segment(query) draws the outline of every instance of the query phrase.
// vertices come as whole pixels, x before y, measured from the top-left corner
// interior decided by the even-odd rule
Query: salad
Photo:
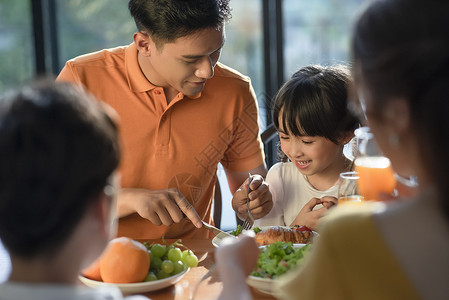
[[[243,229],[241,225],[237,225],[237,228],[229,233],[232,235],[237,236],[241,234],[243,230]],[[257,234],[257,233],[261,231],[262,230],[258,227],[254,227],[252,230]]]
[[[300,264],[303,259],[311,249],[311,245],[308,244],[300,248],[294,248],[292,242],[276,242],[263,248],[259,255],[256,269],[250,274],[253,276],[265,278],[270,278],[274,279],[283,274],[297,265]]]

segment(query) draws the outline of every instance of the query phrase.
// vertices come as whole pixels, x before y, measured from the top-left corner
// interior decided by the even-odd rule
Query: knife
[[[235,236],[221,230],[209,224],[202,220],[203,226],[207,229],[211,231],[217,238],[222,239],[229,237],[236,238]]]
[[[221,230],[207,223],[203,220],[201,220],[202,223],[205,228],[210,231],[218,238],[223,239],[227,237],[231,237],[236,238],[235,236]],[[191,222],[192,221],[188,218],[187,217],[183,211],[181,210],[183,217],[187,219],[187,220]]]

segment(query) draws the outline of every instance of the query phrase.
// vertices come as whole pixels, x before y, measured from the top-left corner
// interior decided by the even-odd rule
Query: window
[[[261,127],[265,129],[266,123],[266,115],[268,112],[265,106],[263,79],[264,81],[263,54],[263,49],[262,6],[260,0],[255,0],[235,1],[231,1],[232,11],[232,18],[226,26],[226,42],[220,58],[221,62],[235,69],[250,78],[259,102],[259,112]],[[236,223],[235,214],[231,206],[232,195],[229,188],[223,167],[219,163],[217,174],[220,183],[223,201],[222,208],[222,215],[221,228],[232,230],[236,228]]]
[[[34,74],[33,66],[34,60],[34,47],[32,35],[31,14],[30,2],[26,1],[16,1],[11,0],[0,2],[0,93],[32,78]]]
[[[59,69],[61,69],[66,61],[77,56],[106,48],[110,48],[125,45],[132,43],[132,36],[136,29],[135,24],[128,10],[127,1],[91,0],[57,0],[58,35],[60,54],[60,64]]]
[[[255,0],[235,1],[231,1],[232,11],[232,18],[226,26],[226,42],[221,55],[220,61],[225,64],[235,69],[245,75],[250,77],[257,96],[261,96],[264,90],[263,83],[263,31],[262,8],[260,0]],[[263,109],[265,104],[259,103]]]
[[[349,47],[352,24],[361,5],[365,0],[317,0],[313,1],[301,0],[283,0],[283,7],[284,49],[285,65],[284,72],[284,78],[290,78],[293,73],[303,66],[311,64],[318,64],[327,65],[340,63],[347,64],[349,60]]]

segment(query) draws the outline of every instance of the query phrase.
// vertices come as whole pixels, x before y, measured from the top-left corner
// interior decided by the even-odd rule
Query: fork
[[[254,223],[254,218],[251,213],[250,211],[249,204],[250,199],[249,198],[249,193],[251,192],[250,185],[252,181],[252,176],[249,172],[248,187],[247,203],[246,201],[247,207],[247,215],[242,225],[242,229],[244,230],[248,230],[252,228],[252,226]]]

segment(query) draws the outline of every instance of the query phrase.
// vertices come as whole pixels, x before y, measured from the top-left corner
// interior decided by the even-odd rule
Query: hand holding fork
[[[232,200],[232,206],[234,210],[238,215],[241,220],[245,220],[245,228],[251,228],[255,220],[263,217],[269,213],[273,206],[272,196],[268,184],[261,175],[253,175],[249,174],[248,180],[246,180],[234,194]],[[249,198],[248,194],[251,194],[251,201]]]
[[[251,229],[254,223],[254,219],[255,220],[250,211],[249,203],[250,201],[249,197],[249,193],[252,191],[250,187],[252,180],[252,176],[249,172],[248,186],[248,190],[246,203],[247,207],[247,214],[245,219],[242,225],[243,230],[247,230]]]

